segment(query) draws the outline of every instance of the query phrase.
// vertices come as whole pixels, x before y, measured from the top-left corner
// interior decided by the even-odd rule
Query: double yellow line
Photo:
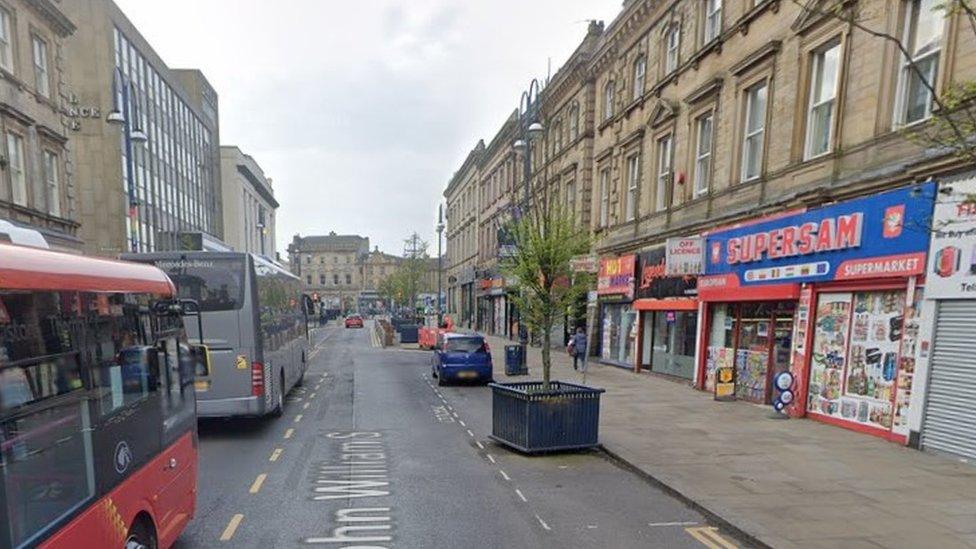
[[[723,538],[719,533],[717,527],[703,526],[685,528],[685,532],[710,549],[739,549],[736,545]]]

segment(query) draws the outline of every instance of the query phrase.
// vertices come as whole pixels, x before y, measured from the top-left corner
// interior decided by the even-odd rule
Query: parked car
[[[345,319],[345,328],[364,328],[364,322],[362,316],[356,314],[348,315]]]
[[[446,333],[440,335],[432,355],[432,376],[438,379],[438,384],[443,385],[449,382],[474,382],[487,383],[492,381],[492,360],[489,345],[483,336],[476,334]]]

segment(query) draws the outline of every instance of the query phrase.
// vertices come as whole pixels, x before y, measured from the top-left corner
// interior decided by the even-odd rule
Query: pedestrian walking
[[[569,344],[570,352],[573,358],[573,365],[574,369],[585,373],[587,361],[587,339],[585,331],[583,327],[577,327],[576,333],[571,336]]]

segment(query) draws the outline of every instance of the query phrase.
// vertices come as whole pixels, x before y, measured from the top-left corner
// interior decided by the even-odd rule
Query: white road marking
[[[483,444],[479,441],[476,441],[476,445],[480,448],[478,449],[484,450],[485,448]]]
[[[291,438],[294,433],[294,428],[290,428],[286,430],[286,431],[283,438],[287,439]]]
[[[469,429],[466,430],[467,434],[471,437],[474,437],[474,433]]]
[[[548,531],[551,531],[551,527],[538,515],[535,515],[535,517],[544,529]]]
[[[250,494],[257,494],[260,490],[268,474],[263,473],[258,475],[254,482],[252,484],[249,490]]]
[[[462,427],[466,427],[466,424],[461,420],[458,421],[458,422]]]
[[[314,391],[309,397],[309,399],[314,399],[317,395],[316,391],[315,393]]]
[[[311,404],[307,402],[302,406],[303,410],[308,408],[310,405]]]
[[[280,448],[276,448],[272,453],[269,459],[269,461],[274,462],[278,460],[281,455],[283,451],[284,450]]]
[[[527,502],[527,500],[526,498],[520,490],[521,489],[516,488],[515,491],[518,496],[523,502]]]
[[[294,419],[295,424],[296,423],[300,422],[303,417],[303,415],[302,414],[298,414]]]
[[[699,523],[692,521],[677,521],[675,522],[660,522],[648,523],[649,526],[656,527],[679,526],[693,526]]]
[[[486,458],[494,464],[496,463],[496,461],[493,455],[489,454],[487,454]]]
[[[230,520],[227,526],[220,537],[220,541],[228,541],[232,539],[239,525],[244,518],[243,514],[235,514]]]
[[[507,481],[511,481],[511,479],[507,473],[503,470],[499,469],[499,472],[503,478]]]

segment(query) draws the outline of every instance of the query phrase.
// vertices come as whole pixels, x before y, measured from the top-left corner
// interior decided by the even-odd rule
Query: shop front
[[[626,256],[601,258],[598,276],[597,293],[600,306],[600,347],[599,357],[602,362],[626,368],[633,368],[637,334],[636,310],[632,309],[635,292],[636,255],[624,255]]]
[[[636,371],[648,370],[657,373],[692,380],[695,372],[696,340],[698,325],[697,275],[701,268],[702,240],[698,239],[678,239],[682,244],[653,249],[639,254],[639,275],[634,308],[638,313],[638,335]],[[693,253],[696,249],[698,258],[696,267],[682,269],[674,253]],[[669,270],[669,259],[675,266]]]
[[[806,211],[796,211],[715,231],[707,236],[705,275],[699,281],[699,298],[707,304],[707,316],[703,333],[702,388],[714,391],[716,370],[730,369],[734,374],[734,398],[768,404],[774,396],[771,381],[776,373],[789,369],[796,379],[796,399],[788,412],[896,440],[907,441],[907,423],[918,336],[917,313],[924,271],[935,185],[926,183]]]
[[[478,280],[479,292],[479,307],[478,330],[491,335],[506,337],[508,323],[507,316],[506,283],[504,277],[497,276],[488,278],[483,278]]]
[[[920,423],[920,445],[922,449],[935,451],[976,461],[976,340],[976,226],[976,206],[969,197],[976,196],[976,175],[970,173],[942,181],[935,209],[924,305],[922,317],[926,320],[921,337],[926,353],[918,362],[920,376],[927,365],[928,371],[924,413],[913,419],[912,430],[917,430]]]

